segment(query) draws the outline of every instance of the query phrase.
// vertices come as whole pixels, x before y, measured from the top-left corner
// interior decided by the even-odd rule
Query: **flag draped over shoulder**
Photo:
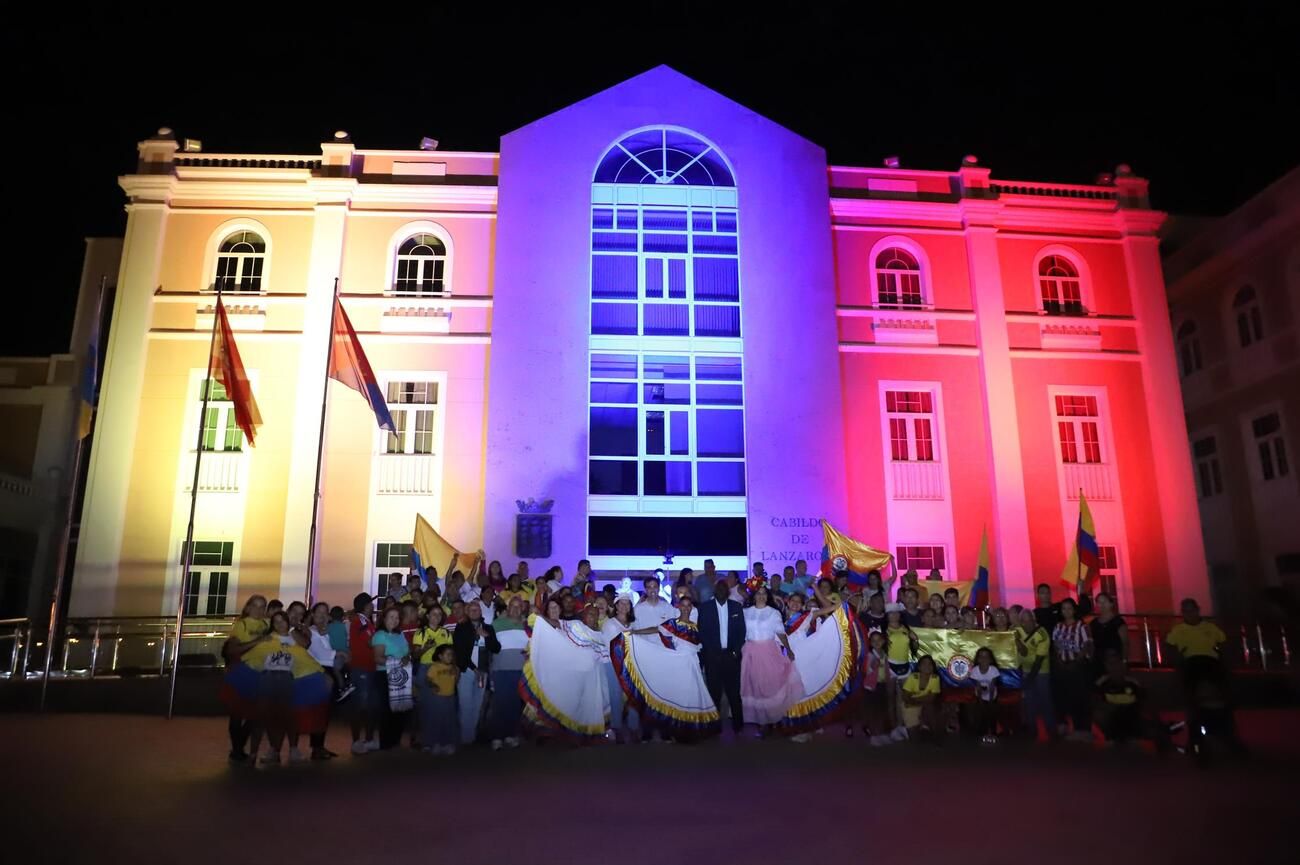
[[[1018,656],[1014,640],[1014,632],[1003,631],[912,628],[918,640],[917,657],[928,655],[932,657],[944,685],[951,687],[970,687],[974,684],[968,674],[975,665],[975,656],[980,647],[988,647],[993,653],[995,663],[1001,674],[1001,686],[1009,688],[1018,688],[1021,684]]]
[[[333,339],[328,372],[328,376],[355,390],[365,398],[376,418],[380,429],[394,432],[396,427],[389,411],[385,397],[354,329],[337,295],[334,300],[333,325]]]
[[[217,298],[215,324],[216,332],[209,373],[210,377],[222,385],[228,398],[232,403],[236,422],[250,445],[253,446],[257,429],[263,422],[235,341],[222,300]]]
[[[821,569],[823,575],[830,576],[833,571],[848,571],[849,583],[860,586],[866,584],[869,572],[882,569],[891,563],[893,558],[890,554],[848,537],[835,529],[825,520],[821,520],[824,536]]]
[[[1061,575],[1061,581],[1077,592],[1086,588],[1090,579],[1096,576],[1100,569],[1100,553],[1096,538],[1096,530],[1091,512],[1081,489],[1079,503],[1079,514],[1074,543],[1071,548]]]
[[[459,569],[468,578],[472,578],[474,569],[482,553],[462,553],[440,535],[423,516],[416,514],[414,536],[411,548],[411,563],[423,582],[428,583],[427,568],[445,568],[442,572],[444,578]]]

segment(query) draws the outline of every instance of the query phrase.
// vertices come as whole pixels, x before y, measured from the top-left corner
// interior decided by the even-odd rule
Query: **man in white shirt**
[[[638,629],[643,628],[658,627],[668,620],[678,617],[677,611],[671,604],[663,599],[660,594],[660,581],[657,576],[650,576],[643,581],[644,597],[634,608],[635,625]]]
[[[725,583],[717,583],[715,587],[714,600],[703,603],[699,621],[700,644],[706,684],[714,702],[720,711],[723,695],[727,698],[733,730],[739,733],[744,723],[740,690],[741,652],[747,636],[743,605],[731,599]]]

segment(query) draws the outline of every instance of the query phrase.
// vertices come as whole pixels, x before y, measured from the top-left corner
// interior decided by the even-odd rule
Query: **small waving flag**
[[[983,531],[973,590],[973,606],[981,609],[988,606],[989,600],[989,576],[990,570],[989,547],[987,528],[986,526]]]
[[[825,576],[829,576],[835,571],[847,571],[849,584],[860,586],[866,585],[868,574],[874,570],[881,570],[891,562],[893,557],[888,553],[874,548],[840,533],[826,521],[822,520],[824,543],[822,554],[821,573]]]
[[[236,422],[246,438],[250,446],[254,446],[256,430],[263,422],[251,389],[251,385],[239,354],[222,300],[218,296],[214,326],[216,333],[209,373],[210,377],[221,383],[233,406]]]
[[[86,360],[79,389],[80,403],[80,410],[78,430],[78,439],[84,439],[90,432],[93,415],[97,405],[100,314],[97,310],[95,321],[92,324],[89,343],[86,350]]]
[[[1078,593],[1084,592],[1090,579],[1098,575],[1100,568],[1100,551],[1097,542],[1094,521],[1082,490],[1080,490],[1079,503],[1080,509],[1075,539],[1061,575],[1061,581]]]
[[[386,404],[386,400],[355,331],[337,295],[334,300],[333,327],[333,340],[328,376],[355,390],[365,398],[376,418],[380,429],[395,433],[396,427]]]

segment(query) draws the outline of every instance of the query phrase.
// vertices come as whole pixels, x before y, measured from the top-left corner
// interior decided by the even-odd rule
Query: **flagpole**
[[[1081,551],[1079,548],[1079,526],[1081,523],[1082,514],[1080,513],[1079,521],[1076,526],[1076,537],[1075,541],[1076,553],[1076,607],[1081,601],[1082,596],[1081,573]],[[1079,488],[1081,502],[1083,495],[1083,489]]]
[[[177,588],[177,607],[173,656],[168,699],[167,720],[174,716],[174,705],[184,619],[184,602],[186,585],[193,558],[193,543],[205,424],[212,386],[212,368],[215,343],[222,306],[222,281],[216,280],[216,298],[207,364],[204,370],[202,403],[196,443],[196,457],[191,489],[191,500],[180,575]]]
[[[327,411],[330,374],[335,337],[334,324],[339,291],[339,280],[336,276],[334,282],[333,297],[331,305],[329,325],[327,329],[328,339],[325,374],[323,386],[316,460],[315,483],[309,538],[309,556],[307,565],[306,602],[309,608],[315,602],[316,574],[316,546],[321,494],[321,483],[323,463],[323,448]]]
[[[78,484],[80,476],[84,442],[89,435],[88,429],[85,436],[79,435],[74,449],[71,483],[69,487],[64,529],[61,537],[55,564],[55,583],[53,589],[39,703],[39,711],[45,711],[47,688],[59,617],[62,606],[67,570],[66,562],[71,542],[72,524],[75,514]],[[99,334],[103,300],[106,289],[106,275],[101,275],[98,301],[92,327],[92,334]],[[98,353],[100,339],[95,339],[89,348]],[[98,357],[87,357],[87,362],[98,365]],[[91,387],[98,388],[97,379]],[[92,391],[92,405],[94,396]]]

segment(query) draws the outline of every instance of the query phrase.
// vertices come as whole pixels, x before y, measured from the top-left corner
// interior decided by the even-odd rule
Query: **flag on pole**
[[[235,341],[222,300],[218,296],[214,326],[216,331],[209,372],[210,377],[220,382],[233,405],[236,422],[250,445],[253,446],[257,429],[263,422]]]
[[[365,398],[376,418],[380,429],[395,433],[396,427],[386,404],[386,400],[355,331],[337,295],[334,300],[333,323],[333,339],[328,376],[355,390]]]
[[[866,585],[868,572],[882,569],[894,559],[890,554],[848,537],[839,532],[826,521],[821,520],[824,536],[821,569],[822,575],[829,576],[835,571],[847,571],[849,583],[858,586]]]
[[[468,580],[473,574],[483,552],[463,553],[443,538],[422,515],[417,514],[411,551],[411,563],[423,583],[429,584],[428,568],[446,568],[442,572],[444,579],[457,569],[463,572]]]
[[[84,439],[90,432],[93,415],[97,405],[99,337],[100,317],[101,313],[97,310],[95,319],[91,326],[90,337],[80,385],[80,409],[78,439]]]
[[[1096,538],[1096,531],[1093,518],[1082,490],[1080,490],[1079,503],[1079,514],[1075,539],[1061,575],[1061,581],[1078,593],[1086,589],[1089,581],[1098,574],[1100,567],[1100,553]]]
[[[973,605],[977,608],[983,608],[988,606],[989,598],[989,578],[990,568],[988,535],[986,525],[983,531],[976,572],[976,576],[973,588]]]

